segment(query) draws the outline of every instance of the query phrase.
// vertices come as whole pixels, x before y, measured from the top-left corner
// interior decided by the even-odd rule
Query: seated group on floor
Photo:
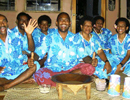
[[[53,28],[49,28],[51,25],[51,21],[50,17],[46,15],[42,15],[38,18],[38,22],[34,19],[28,14],[24,12],[22,12],[17,15],[16,22],[17,26],[10,30],[8,27],[8,20],[5,15],[0,14],[0,56],[1,54],[0,61],[0,91],[2,91],[12,87],[27,80],[32,76],[37,84],[48,84],[52,86],[56,86],[56,83],[51,80],[51,77],[54,75],[64,73],[76,73],[88,75],[93,75],[101,79],[107,79],[110,75],[115,74],[121,72],[129,76],[130,74],[130,68],[128,67],[130,63],[130,35],[128,34],[129,28],[129,21],[125,18],[122,17],[117,19],[114,26],[117,34],[113,35],[109,29],[103,27],[104,22],[104,18],[100,16],[93,17],[89,16],[84,16],[80,21],[80,25],[81,31],[75,34],[69,31],[69,27],[71,26],[71,21],[70,17],[67,12],[62,12],[57,16],[56,23],[57,29]]]

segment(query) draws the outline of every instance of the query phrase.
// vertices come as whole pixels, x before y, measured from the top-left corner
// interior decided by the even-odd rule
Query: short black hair
[[[32,17],[30,15],[24,12],[20,12],[17,16],[17,20],[21,19],[20,18],[20,16],[26,16],[28,19],[29,21]]]
[[[96,24],[96,21],[99,20],[99,19],[103,21],[104,24],[104,18],[101,16],[95,16],[93,19],[93,25]]]
[[[93,21],[93,17],[85,15],[85,16],[81,18],[79,24],[82,25],[83,25],[85,21],[89,21],[92,22]]]
[[[8,21],[5,15],[1,14],[0,15],[1,16],[3,16],[7,22],[8,22]]]
[[[126,23],[126,27],[128,27],[128,30],[126,30],[126,33],[130,32],[129,31],[129,27],[130,23],[129,22],[126,18],[122,17],[118,18],[115,22],[115,23],[117,26],[119,22],[122,21]]]
[[[70,22],[70,17],[68,13],[64,12],[62,12],[58,14],[56,22],[57,20],[58,22],[58,20],[60,16],[60,15],[65,14],[68,16]]]
[[[122,21],[126,23],[126,27],[129,27],[129,22],[126,18],[122,17],[118,18],[115,22],[116,26],[118,23],[118,22]]]
[[[43,21],[47,21],[49,25],[50,28],[51,24],[51,18],[49,16],[45,15],[41,15],[38,19],[38,24],[39,24]]]

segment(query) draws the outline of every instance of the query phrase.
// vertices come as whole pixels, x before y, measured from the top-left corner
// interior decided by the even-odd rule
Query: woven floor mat
[[[39,92],[39,88],[14,88],[7,90],[7,93],[5,97],[4,96],[4,100],[58,100],[58,94],[56,90],[56,88],[51,88],[50,92],[47,94],[43,94]],[[94,88],[92,88],[91,91],[91,99],[89,100],[126,100],[121,96],[114,97],[107,94],[107,90],[105,91],[98,91]],[[62,100],[86,100],[85,90],[82,90],[77,93],[77,95],[75,95],[72,93],[68,92],[65,90],[63,90]]]

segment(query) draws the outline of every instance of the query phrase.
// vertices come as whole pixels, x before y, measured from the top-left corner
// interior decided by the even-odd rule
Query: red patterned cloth
[[[51,77],[54,75],[65,73],[68,73],[74,70],[79,69],[80,70],[82,74],[88,75],[92,75],[94,73],[95,69],[95,67],[94,67],[90,64],[83,63],[79,63],[79,64],[75,66],[71,69],[66,71],[56,72],[52,72],[52,71],[48,69],[43,67],[44,68],[41,68],[33,75],[35,80],[38,84],[38,85],[45,84],[50,84],[52,86],[56,86],[56,83],[52,81],[51,82]]]
[[[90,75],[91,76],[95,71],[95,66],[94,68],[91,64],[83,63],[79,63],[79,64],[75,66],[71,69],[69,70],[72,71],[78,69],[80,69],[81,73],[86,75]]]

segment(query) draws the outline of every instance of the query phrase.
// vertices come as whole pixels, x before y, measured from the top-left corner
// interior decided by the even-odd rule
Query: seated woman
[[[97,16],[93,18],[93,30],[92,34],[94,34],[98,35],[98,36],[102,42],[103,42],[102,47],[105,53],[106,52],[109,50],[107,48],[106,50],[104,46],[106,45],[106,44],[108,40],[112,35],[112,33],[109,29],[105,28],[103,28],[104,20],[104,18],[100,16]]]
[[[50,17],[46,15],[43,15],[38,18],[38,23],[40,30],[43,34],[42,33],[42,38],[49,34],[54,32],[55,30],[55,28],[50,29],[49,27],[51,26],[51,18]],[[42,68],[44,65],[45,60],[46,62],[47,55],[47,53],[44,58],[40,60],[39,59],[39,63],[41,66]],[[42,41],[41,40],[41,42],[42,42]]]
[[[81,22],[80,24],[81,28],[81,32],[77,33],[79,39],[81,39],[82,43],[81,41],[80,46],[82,46],[82,49],[80,49],[79,54],[80,55],[79,60],[81,57],[81,61],[85,56],[89,56],[92,57],[94,52],[96,52],[96,56],[97,54],[96,58],[98,59],[98,63],[96,67],[95,68],[94,76],[95,74],[98,77],[102,79],[103,78],[107,79],[108,75],[109,72],[110,74],[111,70],[111,66],[109,62],[106,57],[106,56],[101,47],[101,43],[103,42],[101,42],[99,37],[98,36],[91,33],[92,31],[92,17],[88,16],[84,16],[81,20],[80,22]]]
[[[42,33],[45,35],[52,33],[55,31],[55,28],[49,28],[51,25],[51,18],[49,16],[45,15],[41,15],[38,19],[38,25]]]
[[[130,58],[129,60],[130,56],[130,36],[128,33],[127,35],[129,28],[129,22],[126,18],[120,17],[122,18],[118,18],[115,22],[115,28],[117,32],[118,33],[114,35],[109,39],[107,47],[110,49],[110,53],[106,55],[108,56],[106,57],[110,60],[108,61],[114,61],[114,64],[111,65],[114,67],[115,73],[123,72],[125,74],[129,76],[130,74]]]

